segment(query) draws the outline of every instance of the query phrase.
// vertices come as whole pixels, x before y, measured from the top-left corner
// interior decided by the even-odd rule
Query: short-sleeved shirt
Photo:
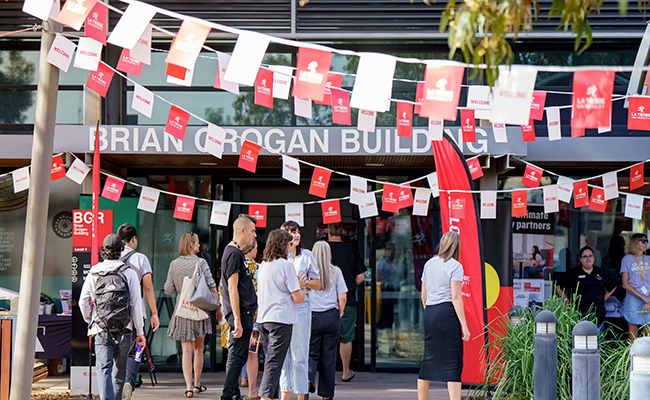
[[[297,322],[297,306],[293,298],[291,293],[301,289],[293,265],[285,259],[280,258],[270,262],[263,262],[258,271],[258,283],[259,305],[257,320],[258,323],[266,323],[271,322],[285,324],[293,324]]]
[[[288,253],[287,260],[293,264],[296,274],[303,274],[309,279],[320,279],[320,276],[317,264],[316,263],[315,257],[312,252],[308,250],[303,248],[300,253],[300,254],[294,257],[294,251]],[[307,289],[308,293],[311,289]]]
[[[606,271],[598,267],[593,267],[592,273],[586,273],[581,266],[571,269],[558,280],[558,286],[581,296],[579,307],[581,312],[586,313],[592,305],[595,307],[596,315],[599,320],[605,318],[606,312],[604,295],[615,288],[616,284]]]
[[[340,268],[344,278],[346,285],[348,289],[346,306],[356,306],[356,295],[357,291],[356,276],[366,272],[366,268],[360,255],[354,248],[343,242],[334,242],[330,241],[329,243],[332,255],[332,264]]]
[[[623,259],[621,263],[621,270],[620,268],[621,276],[624,272],[628,272],[628,283],[641,294],[645,296],[650,296],[650,257],[643,255],[643,260],[641,257],[628,254]],[[641,276],[645,262],[645,278]]]
[[[426,306],[452,301],[451,286],[451,281],[463,281],[463,267],[459,262],[452,258],[446,261],[436,255],[425,264],[421,281],[426,285]]]
[[[221,272],[222,300],[224,311],[224,317],[232,312],[228,283],[228,279],[235,273],[239,273],[238,282],[238,289],[240,304],[240,310],[249,310],[252,314],[257,307],[257,297],[251,271],[241,250],[234,246],[227,245],[224,251],[221,262]]]
[[[312,290],[310,295],[311,309],[312,312],[320,312],[327,311],[334,308],[339,309],[338,296],[339,294],[348,292],[348,291],[344,278],[340,269],[335,267],[334,269],[335,273],[330,274],[330,286],[328,290]]]
[[[132,249],[128,246],[125,247],[121,254],[121,258],[132,252],[133,252],[128,258],[125,262],[131,269],[135,271],[138,277],[138,281],[140,282],[142,290],[144,289],[142,286],[142,278],[148,274],[152,274],[152,269],[149,261],[147,257],[143,254],[136,251]],[[146,311],[144,295],[141,290],[141,294],[143,309],[143,313],[146,317]]]

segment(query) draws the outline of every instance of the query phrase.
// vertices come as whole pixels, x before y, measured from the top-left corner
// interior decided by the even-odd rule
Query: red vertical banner
[[[588,184],[587,180],[580,181],[574,182],[574,208],[580,208],[589,205],[588,188]]]
[[[526,216],[527,212],[527,198],[528,192],[525,190],[516,190],[512,192],[512,217],[521,217]]]
[[[98,121],[95,133],[95,144],[93,160],[92,194],[92,220],[91,239],[92,237],[91,246],[91,267],[99,262],[99,247],[98,228],[99,224],[98,219],[98,198],[100,190],[100,156],[99,133],[99,121]]]
[[[466,383],[483,382],[486,366],[484,325],[486,321],[486,305],[483,291],[484,283],[484,262],[481,233],[479,225],[478,206],[472,193],[453,193],[453,198],[464,201],[465,218],[453,218],[450,211],[452,198],[446,190],[474,190],[473,184],[468,167],[461,152],[446,133],[443,140],[432,142],[435,163],[440,190],[441,217],[443,226],[443,232],[452,231],[459,233],[462,246],[459,260],[464,269],[463,296],[464,306],[471,338],[468,342],[464,342],[464,366],[462,374],[462,381]]]
[[[533,142],[536,140],[534,126],[533,119],[530,119],[529,124],[527,125],[522,125],[521,127],[523,139],[524,142]]]
[[[397,102],[397,136],[402,137],[411,137],[412,135],[413,106],[411,103],[403,102]]]
[[[634,190],[639,188],[644,185],[644,169],[645,163],[641,163],[632,167],[630,171],[630,190]]]
[[[383,190],[382,203],[382,211],[397,213],[399,210],[399,204],[398,206],[399,198],[399,187],[396,185],[386,183],[388,184],[384,184]]]
[[[475,110],[471,109],[461,109],[460,112],[461,123],[463,138],[463,142],[476,142],[475,123]]]

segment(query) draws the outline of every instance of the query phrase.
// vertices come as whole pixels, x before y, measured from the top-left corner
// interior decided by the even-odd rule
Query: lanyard
[[[643,265],[643,269],[641,272],[642,280],[645,280],[645,272],[646,268],[645,259],[644,255],[642,255]],[[635,257],[637,264],[637,266],[640,266],[638,259],[636,255],[633,256]]]

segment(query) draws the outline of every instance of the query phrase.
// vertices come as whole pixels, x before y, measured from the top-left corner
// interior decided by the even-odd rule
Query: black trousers
[[[259,395],[266,398],[276,399],[280,399],[280,375],[285,358],[290,345],[293,325],[268,322],[258,324],[263,348],[265,356],[263,376],[260,384]]]
[[[248,354],[250,337],[253,329],[253,312],[241,309],[241,320],[243,331],[241,338],[235,338],[231,336],[234,330],[234,317],[232,313],[228,314],[226,318],[231,330],[230,335],[231,335],[230,342],[228,348],[226,377],[222,394],[220,399],[229,400],[235,398],[239,398],[241,394],[239,388],[239,378],[241,371],[247,360]]]
[[[339,340],[340,324],[340,318],[339,311],[335,308],[322,312],[312,312],[311,336],[310,343],[309,366],[309,380],[314,386],[317,369],[319,371],[318,388],[318,395],[327,398],[334,398],[335,375],[337,352],[337,348]]]

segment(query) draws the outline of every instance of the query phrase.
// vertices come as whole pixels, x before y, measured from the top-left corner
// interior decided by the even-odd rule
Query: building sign
[[[274,153],[294,156],[307,155],[432,155],[431,143],[428,139],[428,128],[413,128],[412,137],[398,137],[394,127],[378,127],[374,132],[367,132],[348,127],[241,127],[223,127],[226,132],[223,153],[227,155],[239,155],[243,138],[266,147],[259,154],[266,155]],[[164,126],[101,126],[100,131],[100,151],[106,154],[195,154],[209,153],[205,148],[208,126],[187,127],[184,141],[164,132]],[[476,129],[476,143],[464,143],[461,127],[446,127],[444,131],[451,136],[465,155],[475,155],[485,153],[527,155],[527,146],[523,141],[519,126],[507,127],[509,143],[495,143],[491,127],[481,127]],[[54,151],[85,152],[92,152],[96,127],[76,125],[56,125]]]
[[[513,217],[512,230],[513,233],[531,234],[550,235],[554,235],[554,215],[545,213],[543,206],[529,206],[526,215],[521,217]]]

